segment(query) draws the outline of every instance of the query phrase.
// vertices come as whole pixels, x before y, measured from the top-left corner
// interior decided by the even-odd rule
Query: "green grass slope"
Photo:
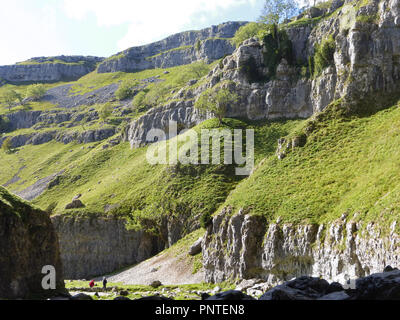
[[[276,156],[269,156],[250,178],[242,181],[228,197],[223,206],[230,205],[236,209],[243,208],[248,209],[254,214],[261,214],[271,221],[281,217],[283,221],[297,223],[321,223],[335,220],[345,213],[352,217],[357,216],[356,220],[373,221],[386,225],[400,216],[400,109],[398,104],[394,106],[366,117],[326,117],[318,123],[317,128],[310,134],[304,147],[294,149],[284,160],[278,160]]]
[[[117,146],[104,150],[102,146],[107,142],[92,144],[93,149],[76,144],[64,145],[54,141],[40,146],[25,146],[16,153],[9,154],[1,153],[0,162],[0,183],[5,184],[17,176],[19,181],[9,185],[10,190],[20,191],[42,179],[65,169],[59,180],[59,185],[48,190],[33,202],[44,209],[52,207],[55,213],[62,213],[86,215],[91,214],[107,214],[130,217],[133,226],[149,228],[156,232],[163,216],[168,215],[190,217],[197,222],[202,214],[215,211],[228,195],[243,178],[235,175],[235,165],[150,165],[146,158],[147,147],[131,150],[129,143],[122,143]],[[255,156],[257,163],[267,156],[275,153],[277,138],[286,135],[303,121],[295,120],[279,122],[255,122],[251,123],[238,120],[226,119],[224,127],[232,130],[236,128],[255,128],[256,151]],[[82,194],[82,201],[87,208],[76,210],[63,210],[76,194]],[[209,120],[194,129],[218,127],[218,120]],[[106,213],[106,208],[115,208]]]

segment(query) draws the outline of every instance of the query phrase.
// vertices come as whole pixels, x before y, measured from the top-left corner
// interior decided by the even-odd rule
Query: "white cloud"
[[[191,25],[195,22],[199,23],[207,21],[208,18],[217,16],[220,11],[236,7],[247,4],[254,6],[257,0],[171,0],[167,1],[163,0],[143,0],[139,1],[125,0],[115,0],[111,1],[107,0],[64,0],[64,9],[69,17],[81,20],[85,18],[88,13],[94,13],[96,17],[99,26],[113,26],[128,23],[128,32],[118,43],[119,50],[122,50],[132,46],[148,43],[162,38],[168,35],[181,31],[186,27]]]
[[[29,8],[26,8],[17,1],[6,1],[1,5],[0,16],[1,27],[0,30],[0,38],[3,44],[0,53],[0,64],[10,64],[27,59],[34,56],[53,55],[58,55],[65,51],[67,47],[62,39],[57,34],[57,22],[55,18],[55,7],[47,5],[38,8],[34,15]]]

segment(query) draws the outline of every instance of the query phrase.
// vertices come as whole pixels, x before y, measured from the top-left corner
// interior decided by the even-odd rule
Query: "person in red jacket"
[[[93,279],[92,282],[91,280],[89,284],[90,288],[93,288],[95,286],[95,282]]]

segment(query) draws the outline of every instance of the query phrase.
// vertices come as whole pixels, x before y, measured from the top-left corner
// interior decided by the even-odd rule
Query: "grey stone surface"
[[[164,68],[191,63],[192,61],[204,60],[211,62],[233,52],[234,48],[226,38],[232,38],[239,27],[247,22],[228,22],[223,24],[209,28],[197,31],[189,31],[173,35],[163,40],[144,46],[130,48],[108,59],[99,65],[98,70],[99,73],[115,72],[119,71],[128,72],[160,67]],[[197,50],[196,45],[198,41],[201,41],[200,50]],[[182,50],[171,50],[177,48],[191,46]]]
[[[94,57],[72,56],[61,56],[49,58],[45,57],[33,58],[29,60],[30,64],[20,64],[4,66],[0,66],[0,77],[10,83],[16,84],[38,82],[47,82],[70,81],[76,80],[85,75],[95,70],[97,63],[103,61],[103,58]],[[54,60],[63,61],[63,63],[57,62],[53,62]]]
[[[240,213],[232,215],[228,207],[218,215],[214,217],[212,225],[208,228],[203,245],[203,259],[206,282],[220,282],[230,278],[239,278],[244,279],[259,278],[273,286],[296,277],[303,276],[323,277],[329,281],[334,281],[344,284],[349,279],[354,279],[384,270],[387,263],[398,268],[400,253],[397,243],[400,239],[399,235],[395,233],[395,224],[391,226],[391,233],[385,236],[379,236],[380,231],[379,227],[372,224],[363,224],[344,220],[326,225],[298,225],[267,223],[260,218]]]
[[[203,238],[199,238],[190,248],[189,251],[189,255],[195,256],[196,255],[200,253],[201,253],[202,249],[202,244]]]
[[[101,218],[80,218],[60,215],[52,217],[52,221],[59,238],[61,255],[63,263],[65,279],[80,279],[103,275],[113,272],[124,267],[138,263],[160,252],[163,246],[159,239],[142,231],[130,231],[126,229],[124,220]]]

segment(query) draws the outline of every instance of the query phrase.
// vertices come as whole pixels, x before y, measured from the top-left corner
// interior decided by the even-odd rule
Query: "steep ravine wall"
[[[185,235],[199,228],[198,224],[188,217],[182,217],[182,219],[164,218],[160,227],[160,234],[156,236],[143,231],[127,230],[125,219],[98,217],[77,217],[65,215],[58,215],[51,218],[59,239],[61,256],[63,264],[65,279],[86,279],[91,277],[105,275],[134,264],[139,263],[155,255],[174,244]]]
[[[64,273],[65,279],[85,279],[91,277],[104,275],[115,271],[124,267],[138,263],[151,257],[164,249],[165,245],[156,237],[141,231],[127,230],[125,224],[124,220],[102,218],[80,218],[60,215],[52,217],[52,221],[59,239],[61,255],[61,259],[63,263]]]
[[[322,225],[295,225],[279,223],[268,224],[265,219],[259,216],[246,215],[241,212],[235,215],[230,214],[229,210],[223,210],[219,215],[215,216],[212,223],[209,227],[203,241],[203,260],[205,271],[205,281],[210,282],[221,282],[225,280],[238,278],[245,279],[259,278],[273,285],[304,275],[319,277],[329,280],[343,283],[348,279],[353,279],[380,272],[388,265],[395,267],[400,267],[400,237],[395,231],[396,223],[392,224],[389,232],[384,233],[378,226],[371,223],[365,224],[348,221],[344,218],[329,224]]]

